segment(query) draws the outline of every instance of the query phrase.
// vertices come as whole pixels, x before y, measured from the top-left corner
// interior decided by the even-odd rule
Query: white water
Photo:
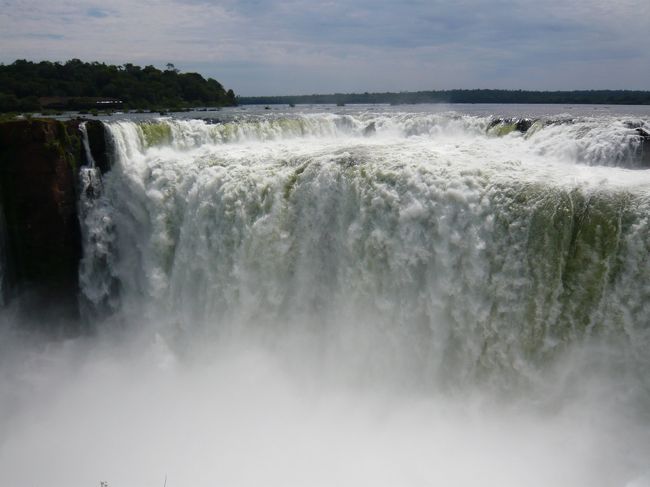
[[[44,346],[8,332],[0,364],[0,434],[0,485],[25,485],[162,485],[166,474],[170,485],[444,485],[647,486],[650,469],[650,354],[649,172],[602,166],[630,165],[635,148],[622,119],[607,117],[538,126],[527,133],[498,136],[488,131],[491,118],[449,114],[357,114],[254,117],[215,126],[196,121],[168,121],[158,124],[110,123],[115,163],[96,191],[80,200],[85,251],[80,270],[84,306],[97,336]]]

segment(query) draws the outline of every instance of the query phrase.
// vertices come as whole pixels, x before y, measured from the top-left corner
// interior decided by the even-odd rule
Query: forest
[[[169,63],[163,71],[149,64],[143,68],[132,64],[112,65],[96,62],[83,62],[76,58],[64,63],[44,61],[38,62],[19,60],[7,65],[0,64],[0,112],[30,112],[51,108],[72,110],[90,107],[94,104],[104,103],[104,106],[118,106],[123,109],[168,109],[198,106],[230,106],[236,104],[237,99],[232,89],[226,90],[217,80],[210,78],[206,79],[198,73],[182,73]]]
[[[442,103],[476,103],[523,104],[605,104],[628,105],[650,105],[650,91],[606,90],[556,91],[534,91],[483,89],[459,90],[405,92],[393,93],[389,92],[381,93],[340,93],[323,95],[277,96],[242,97],[237,100],[241,104],[360,104],[386,103],[395,104]]]

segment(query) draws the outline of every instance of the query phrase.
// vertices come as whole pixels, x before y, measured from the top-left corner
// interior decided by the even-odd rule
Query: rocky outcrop
[[[68,322],[77,317],[78,267],[81,252],[79,223],[77,213],[77,172],[84,159],[82,144],[78,127],[79,121],[64,122],[52,120],[23,120],[0,123],[0,197],[3,250],[2,263],[3,299],[5,303],[18,296],[19,309],[32,318],[48,317],[48,323],[59,316],[62,322]]]
[[[525,134],[532,125],[534,121],[530,119],[524,118],[519,119],[515,118],[494,118],[488,126],[488,133],[499,136],[503,136],[515,131]]]
[[[201,120],[208,125],[218,125],[223,123],[223,121],[217,118],[209,117],[204,117],[206,118],[202,118]]]
[[[376,122],[372,121],[374,122],[369,123],[363,130],[363,135],[367,137],[374,135],[376,132]]]
[[[639,127],[635,129],[637,133],[641,140],[639,149],[641,162],[642,167],[646,168],[650,168],[650,133],[642,128]]]
[[[516,130],[522,133],[526,133],[533,123],[533,120],[525,118],[517,120],[515,127]]]
[[[97,120],[89,120],[85,122],[89,143],[90,150],[95,163],[103,175],[110,169],[110,152],[108,147],[104,124]],[[74,122],[69,123],[74,126]]]

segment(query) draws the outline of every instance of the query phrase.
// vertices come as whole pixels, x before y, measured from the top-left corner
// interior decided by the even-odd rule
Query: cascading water
[[[95,218],[88,216],[89,231],[115,242],[114,267],[86,277],[84,291],[94,303],[98,300],[96,282],[107,282],[106,271],[120,284],[123,302],[134,299],[180,322],[211,326],[216,333],[233,322],[272,327],[276,321],[319,321],[319,328],[339,327],[337,335],[366,324],[395,344],[407,340],[414,356],[443,365],[448,360],[457,375],[473,374],[480,370],[514,369],[527,375],[528,367],[569,343],[591,337],[626,337],[631,346],[645,344],[648,292],[639,282],[650,276],[647,175],[619,170],[586,171],[559,158],[541,157],[524,137],[496,138],[483,135],[487,121],[470,117],[360,117],[323,115],[211,125],[198,121],[175,121],[140,124],[122,122],[108,125],[117,152],[115,166],[106,179],[106,191]],[[105,260],[106,242],[100,241],[101,252],[87,244],[84,265],[93,265],[94,254]],[[370,122],[377,128],[374,137],[361,136]],[[92,232],[94,221],[102,231]]]
[[[642,166],[645,118],[632,127],[626,118],[541,119],[522,132],[492,118],[451,113],[368,113],[247,116],[212,125],[199,120],[119,121],[105,125],[114,151],[112,169],[102,177],[91,167],[82,171],[81,216],[84,250],[80,270],[82,295],[98,337],[111,337],[117,328],[129,336],[129,347],[112,339],[90,348],[75,343],[52,354],[57,370],[80,369],[65,398],[54,394],[60,435],[74,423],[64,411],[70,396],[84,404],[98,443],[124,446],[124,438],[94,424],[98,419],[131,430],[137,461],[120,454],[122,465],[106,460],[119,485],[157,485],[156,478],[172,470],[179,485],[414,485],[427,482],[443,485],[646,485],[650,464],[650,378],[650,171],[625,169]],[[39,434],[9,429],[21,446]],[[93,398],[96,382],[118,397]],[[95,456],[110,455],[111,447],[94,445]],[[84,444],[84,434],[74,433],[73,450]],[[90,479],[96,470],[85,471],[74,478]]]
[[[101,201],[103,190],[103,186],[100,169],[96,165],[90,148],[86,125],[82,122],[79,126],[82,135],[86,164],[79,169],[79,217],[81,225],[82,243],[85,254],[80,265],[80,285],[83,291],[82,308],[89,316],[99,311],[101,304],[109,304],[111,279],[101,280],[98,276],[107,274],[110,258],[110,251],[112,232],[111,216],[102,212]]]

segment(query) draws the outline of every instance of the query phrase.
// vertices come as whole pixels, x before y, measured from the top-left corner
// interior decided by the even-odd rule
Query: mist
[[[182,352],[174,351],[161,335],[150,331],[51,342],[31,336],[13,337],[4,329],[0,382],[1,398],[0,484],[13,486],[76,485],[146,486],[173,485],[423,485],[487,485],[570,486],[647,485],[648,429],[647,415],[630,409],[617,378],[567,377],[587,351],[572,353],[550,376],[545,387],[507,393],[502,391],[414,385],[410,377],[368,378],[361,367],[337,367],[309,347],[264,346],[256,339],[237,338],[229,343],[188,343]],[[338,357],[349,364],[351,357]]]

